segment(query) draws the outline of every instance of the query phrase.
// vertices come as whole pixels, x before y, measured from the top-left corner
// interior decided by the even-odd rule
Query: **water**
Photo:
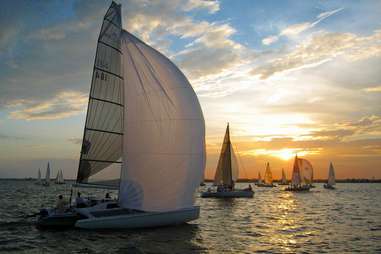
[[[381,184],[337,184],[337,191],[326,190],[319,184],[309,193],[292,193],[282,191],[283,187],[269,188],[255,188],[254,199],[239,199],[225,200],[196,198],[196,202],[202,208],[200,219],[192,223],[180,226],[145,230],[113,231],[91,231],[75,229],[62,231],[46,230],[41,231],[35,228],[33,218],[19,218],[36,211],[43,205],[53,205],[58,194],[70,192],[70,185],[52,185],[48,187],[34,185],[32,181],[20,181],[0,180],[0,252],[7,253],[253,253],[257,252],[274,253],[381,253]],[[98,191],[98,195],[104,195],[104,191]]]

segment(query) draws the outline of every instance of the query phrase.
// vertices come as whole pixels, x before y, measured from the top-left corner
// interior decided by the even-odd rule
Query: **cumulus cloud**
[[[271,61],[268,63],[253,69],[252,74],[255,75],[259,75],[261,79],[265,79],[276,73],[296,69],[314,67],[338,57],[342,57],[348,61],[356,61],[366,59],[372,57],[377,57],[381,56],[381,30],[376,30],[374,33],[368,36],[360,36],[350,33],[336,33],[320,32],[307,39],[299,44],[290,52],[283,55],[279,55],[276,59]]]
[[[71,116],[78,114],[84,111],[85,106],[87,102],[88,97],[81,93],[73,91],[68,91],[57,94],[54,98],[39,102],[26,102],[20,105],[20,103],[13,105],[13,107],[22,108],[12,111],[9,116],[14,119],[31,120],[48,120],[65,118]]]
[[[214,13],[220,10],[219,2],[215,0],[189,0],[184,7],[185,12],[186,11],[189,11],[195,9],[206,9],[210,12],[208,13]]]
[[[381,92],[381,85],[379,86],[370,87],[363,89],[363,90],[367,92]]]
[[[317,19],[313,22],[306,22],[294,24],[287,27],[282,30],[279,34],[280,35],[274,35],[267,37],[262,40],[263,45],[269,45],[279,40],[279,37],[284,36],[290,37],[295,36],[305,31],[314,27],[322,21],[327,18],[343,10],[343,8],[339,8],[331,11],[324,12],[320,14],[316,17]]]

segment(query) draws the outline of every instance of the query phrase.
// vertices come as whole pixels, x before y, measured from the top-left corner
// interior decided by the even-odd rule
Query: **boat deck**
[[[122,215],[133,214],[135,214],[146,213],[143,211],[133,209],[117,208],[115,209],[104,210],[91,212],[90,214],[95,217],[105,217]]]

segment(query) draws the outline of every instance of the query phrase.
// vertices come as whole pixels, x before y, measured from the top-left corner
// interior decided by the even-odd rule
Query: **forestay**
[[[203,116],[198,99],[189,82],[183,74],[168,58],[138,39],[127,31],[122,31],[122,44],[125,91],[123,158],[123,162],[119,195],[119,202],[122,207],[150,211],[169,211],[193,206],[193,196],[195,190],[203,178],[205,162],[205,129]]]
[[[123,80],[121,66],[120,33],[121,33],[121,14],[120,6],[113,2],[104,17],[98,41],[94,66],[84,133],[77,179],[77,183],[97,183],[117,185],[120,174],[120,167],[122,152],[123,120]]]

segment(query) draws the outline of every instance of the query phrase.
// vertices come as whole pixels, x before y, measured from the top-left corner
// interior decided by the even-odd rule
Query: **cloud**
[[[373,57],[377,57],[381,56],[381,30],[376,30],[374,33],[368,36],[360,36],[350,33],[336,33],[320,32],[307,39],[299,44],[290,52],[279,56],[275,59],[264,65],[254,68],[252,72],[253,75],[259,75],[261,79],[265,79],[276,73],[291,70],[314,67],[338,57],[342,57],[348,61],[357,61]]]
[[[264,44],[265,45],[269,45],[279,40],[279,37],[277,36],[270,36],[265,38],[262,40],[263,45]]]
[[[306,22],[294,24],[289,26],[285,28],[277,35],[270,36],[263,39],[262,42],[265,45],[269,45],[277,41],[278,41],[281,36],[285,36],[290,37],[295,36],[305,31],[314,27],[322,21],[327,18],[343,10],[343,8],[339,8],[331,11],[324,12],[320,14],[316,17],[318,19],[313,22]]]
[[[379,86],[370,87],[363,89],[365,92],[381,92],[381,85]]]
[[[203,8],[208,10],[210,14],[211,13],[214,13],[220,10],[219,2],[215,0],[189,0],[184,7],[184,11],[188,11],[196,9],[201,9]]]
[[[81,144],[82,142],[82,138],[69,138],[66,140],[74,144]]]
[[[14,119],[31,120],[47,120],[60,119],[75,115],[80,113],[84,111],[87,102],[88,96],[81,93],[73,91],[69,91],[65,92],[61,92],[55,97],[51,99],[40,102],[35,103],[31,102],[25,103],[20,106],[20,104],[16,104],[22,109],[15,110],[10,113],[10,117]]]

